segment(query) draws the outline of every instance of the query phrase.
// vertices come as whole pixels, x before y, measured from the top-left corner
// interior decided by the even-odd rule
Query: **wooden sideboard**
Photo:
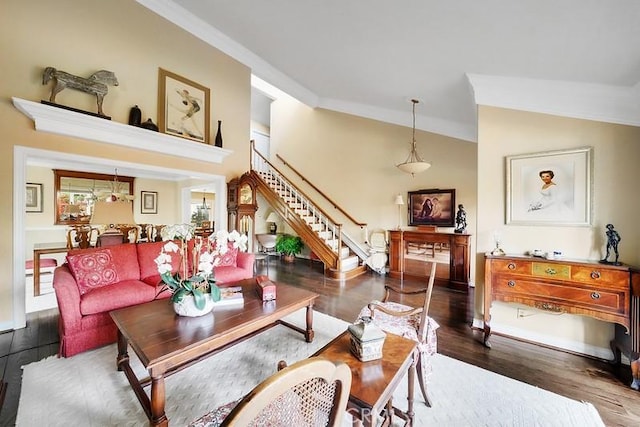
[[[614,355],[614,362],[620,363],[621,351],[631,360],[637,360],[640,352],[640,271],[626,265],[618,266],[589,261],[560,259],[556,260],[525,256],[494,256],[487,254],[485,258],[484,319],[484,342],[487,347],[491,346],[489,341],[491,333],[490,320],[490,309],[493,301],[518,303],[554,313],[568,313],[588,316],[616,324],[616,336],[611,345]]]
[[[467,292],[470,278],[470,234],[462,233],[449,233],[416,229],[417,230],[390,230],[389,264],[390,268],[389,274],[391,277],[402,278],[410,277],[415,278],[422,278],[426,276],[415,275],[405,271],[405,263],[406,245],[410,244],[425,245],[445,245],[450,252],[449,261],[448,287]]]

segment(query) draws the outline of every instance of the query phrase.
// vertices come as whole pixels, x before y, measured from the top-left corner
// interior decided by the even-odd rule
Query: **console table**
[[[405,258],[406,250],[405,246],[411,243],[421,245],[429,244],[434,245],[448,245],[450,253],[449,262],[449,270],[448,287],[464,291],[468,291],[470,272],[470,248],[469,243],[471,234],[462,233],[450,233],[415,229],[417,230],[389,230],[390,241],[389,254],[390,276],[398,278],[412,277],[415,278],[422,278],[425,276],[416,276],[405,271]]]
[[[484,311],[484,342],[487,347],[491,347],[489,340],[491,332],[490,321],[490,309],[493,301],[518,303],[555,313],[569,313],[587,316],[616,324],[616,337],[611,343],[615,363],[620,363],[622,351],[631,360],[638,359],[640,352],[640,270],[626,265],[618,266],[585,260],[549,260],[535,257],[511,255],[503,256],[495,256],[487,254],[485,258]]]

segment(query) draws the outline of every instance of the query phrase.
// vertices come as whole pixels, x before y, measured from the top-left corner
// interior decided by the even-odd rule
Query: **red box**
[[[256,291],[258,292],[258,296],[264,301],[271,301],[276,299],[276,285],[272,282],[271,282],[267,276],[256,276]]]

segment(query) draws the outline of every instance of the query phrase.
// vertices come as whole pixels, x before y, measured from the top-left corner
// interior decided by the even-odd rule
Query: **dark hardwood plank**
[[[491,350],[482,345],[482,332],[471,328],[474,304],[474,289],[467,294],[440,287],[435,287],[429,314],[441,325],[438,331],[439,353],[574,399],[590,402],[596,407],[607,426],[625,426],[640,425],[640,393],[629,388],[631,379],[628,366],[616,367],[607,362],[493,334]],[[386,283],[411,289],[424,286],[424,281],[399,280],[373,273],[368,273],[345,282],[326,279],[322,273],[322,264],[299,259],[292,264],[285,264],[276,257],[270,257],[268,274],[272,280],[285,282],[320,294],[315,305],[316,310],[352,323],[362,307],[372,300],[383,298],[383,288]],[[7,388],[4,406],[0,410],[0,426],[14,426],[19,399],[23,365],[57,353],[57,309],[28,315],[27,329],[0,334],[0,365]],[[406,296],[401,302],[410,305],[421,305],[422,301],[417,296]],[[267,274],[267,265],[260,263],[256,274]]]

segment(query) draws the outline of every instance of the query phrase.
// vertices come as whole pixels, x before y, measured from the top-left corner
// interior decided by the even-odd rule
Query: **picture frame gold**
[[[206,144],[210,144],[210,91],[207,87],[159,67],[158,82],[158,127],[159,132]]]
[[[408,192],[407,202],[408,214],[408,226],[416,226],[453,227],[455,216],[455,189],[424,189],[415,191]]]
[[[586,226],[591,226],[592,198],[592,165],[593,149],[589,146],[580,148],[506,156],[506,223],[512,225]]]

